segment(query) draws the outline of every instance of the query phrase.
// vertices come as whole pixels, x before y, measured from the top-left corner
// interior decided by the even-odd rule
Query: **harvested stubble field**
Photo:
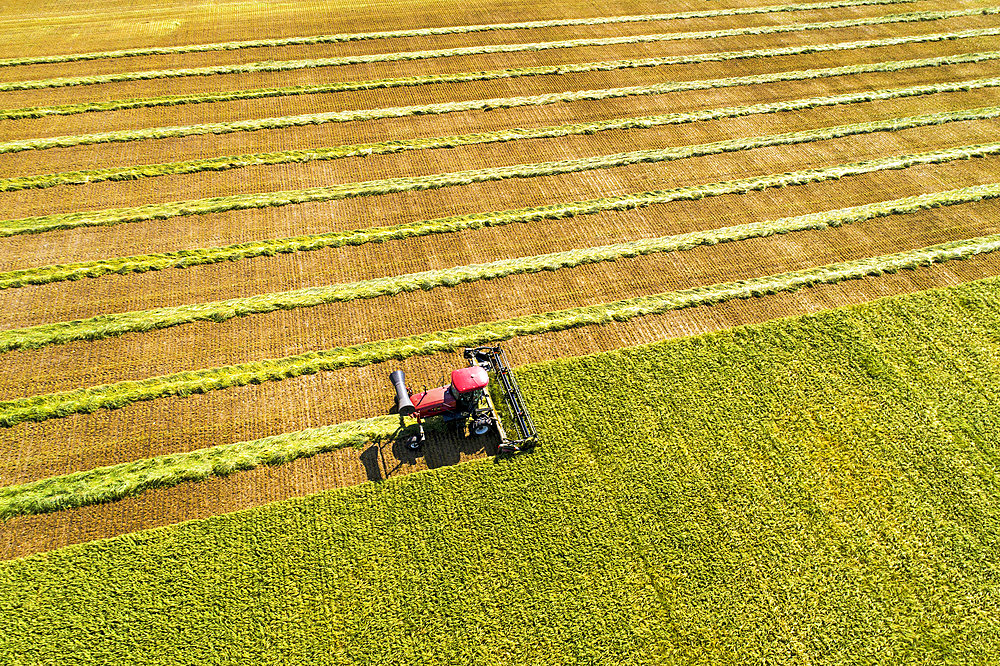
[[[438,431],[425,453],[414,457],[391,439],[391,418],[348,438],[320,428],[386,412],[389,369],[403,366],[414,385],[439,382],[463,345],[505,340],[519,363],[533,363],[752,324],[1000,275],[1000,51],[1000,7],[981,2],[846,0],[801,4],[604,2],[595,21],[593,6],[400,1],[391,16],[375,5],[222,2],[200,15],[183,3],[161,0],[144,9],[64,2],[56,15],[35,6],[0,12],[0,28],[14,35],[0,50],[0,463],[0,555],[5,559],[487,456],[496,443]],[[552,439],[531,469],[566,463],[575,478],[603,479],[600,492],[579,480],[564,498],[620,493],[618,461],[556,433],[562,397],[540,400]],[[739,640],[720,623],[698,614],[675,624],[642,592],[648,627],[631,629],[680,656],[702,640]],[[815,659],[816,646],[787,635],[774,661]],[[508,472],[481,464],[469,470],[421,475],[418,485]],[[607,543],[638,553],[663,546],[662,535],[621,540],[624,531]],[[374,647],[354,636],[328,655],[362,660]],[[494,642],[472,661],[518,661]],[[591,636],[576,659],[617,653]],[[472,656],[458,638],[433,654]],[[758,341],[784,335],[778,324],[753,330]],[[280,521],[292,503],[251,513]],[[661,426],[638,417],[620,435]],[[772,590],[769,604],[778,616],[791,611]],[[762,632],[777,619],[752,613]],[[877,316],[894,332],[905,319]],[[799,437],[781,421],[775,437]],[[976,293],[986,299],[996,283],[983,282]],[[779,584],[759,566],[763,588]],[[528,381],[539,396],[556,388]]]

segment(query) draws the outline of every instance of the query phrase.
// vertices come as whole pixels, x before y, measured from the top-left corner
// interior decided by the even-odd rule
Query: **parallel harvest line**
[[[37,80],[0,82],[0,92],[54,88],[200,76],[210,76],[245,73],[277,72],[372,63],[410,61],[437,58],[505,53],[532,52],[557,49],[710,39],[732,36],[751,36],[912,22],[934,21],[973,15],[991,15],[1000,13],[1000,6],[937,12],[915,12],[857,19],[771,26],[747,27],[709,31],[625,36],[605,38],[590,38],[519,44],[483,45],[422,51],[357,55],[287,61],[270,61],[180,69],[122,72],[74,77],[61,77]]]
[[[173,486],[185,481],[197,481],[267,464],[274,465],[352,445],[357,446],[393,436],[399,427],[398,417],[389,415],[282,434],[253,441],[228,444],[187,452],[170,454],[42,479],[0,489],[0,519],[26,514],[40,513],[110,501],[137,494],[151,488]],[[801,230],[827,228],[888,215],[912,213],[923,209],[992,197],[1000,196],[1000,183],[800,216],[710,231],[675,236],[677,250],[692,248],[705,242],[720,242]]]
[[[234,50],[249,48],[274,47],[413,37],[569,26],[582,26],[624,23],[651,22],[729,16],[773,13],[874,5],[908,4],[916,0],[834,0],[829,2],[807,3],[726,9],[701,10],[664,14],[638,15],[533,21],[527,22],[409,29],[362,33],[351,33],[251,40],[217,43],[140,48],[98,52],[0,59],[0,67],[157,55]]]
[[[111,273],[121,274],[178,268],[294,252],[376,243],[437,234],[450,233],[546,219],[559,219],[614,210],[627,210],[688,197],[693,191],[698,199],[706,186],[697,186],[694,190],[687,188],[662,192],[650,192],[492,212],[447,217],[393,225],[249,242],[227,246],[204,248],[30,268],[0,273],[0,288],[6,288],[99,276]],[[738,191],[764,183],[759,177],[731,182]],[[840,169],[834,171],[820,170],[811,173],[816,183],[832,173],[841,178]],[[781,187],[788,183],[771,176],[765,186]],[[725,187],[716,193],[729,193]]]
[[[820,107],[841,105],[970,90],[1000,86],[999,78],[993,78],[946,82],[902,88],[867,91],[762,104],[720,108],[701,111],[628,118],[525,129],[521,128],[456,136],[391,140],[373,143],[233,156],[165,163],[75,171],[0,179],[0,192],[125,180],[213,171],[219,171],[256,166],[331,160],[349,157],[390,154],[412,150],[443,148],[531,139],[588,134],[610,130],[636,129]],[[0,275],[0,288],[10,287]]]
[[[8,427],[28,421],[41,421],[105,409],[117,409],[136,402],[174,396],[185,396],[266,381],[277,381],[327,370],[360,366],[499,342],[519,336],[534,335],[617,321],[742,298],[750,298],[822,284],[829,284],[970,257],[1000,250],[1000,234],[942,244],[898,253],[747,280],[664,293],[615,302],[536,314],[393,339],[306,353],[288,357],[180,373],[0,402],[0,427]]]
[[[622,60],[396,78],[289,87],[203,93],[81,103],[68,105],[0,110],[0,118],[16,119],[196,103],[203,103],[309,94],[342,92],[462,82],[483,81],[526,76],[556,75],[635,68],[808,54],[954,40],[999,35],[1000,28],[982,28],[958,32],[825,44],[628,60]],[[436,104],[392,109],[336,112],[174,127],[163,127],[72,136],[27,139],[0,144],[0,153],[98,143],[266,129],[333,122],[413,115],[416,109],[428,108],[430,113],[551,103],[547,101],[523,102],[517,100],[575,101],[575,96],[609,91],[581,91],[537,96]],[[991,52],[905,61],[908,68],[990,60]],[[668,82],[662,91],[651,85],[614,89],[623,92],[619,96],[669,92],[691,82]],[[892,67],[901,63],[891,62],[852,66],[866,68],[882,66],[887,69],[862,71],[898,71]],[[761,74],[762,80],[790,73]],[[748,79],[753,77],[740,77],[721,81]],[[805,70],[824,73],[829,69]],[[386,111],[396,112],[389,115],[376,115]],[[811,79],[835,74],[818,74]]]
[[[399,429],[399,418],[395,416],[378,416],[370,418],[287,433],[252,441],[227,444],[187,452],[162,455],[147,459],[52,477],[17,485],[0,488],[0,521],[17,515],[35,514],[112,501],[135,495],[152,488],[173,486],[186,481],[200,481],[212,476],[222,476],[263,465],[278,465],[297,459],[351,446],[362,446],[368,443],[391,437]]]
[[[819,230],[883,216],[1000,197],[1000,184],[989,184],[883,202],[834,211],[828,211],[768,222],[746,224],[723,228],[540,255],[515,258],[339,284],[209,302],[98,316],[88,319],[62,322],[0,332],[0,352],[85,340],[92,340],[171,327],[199,321],[223,322],[236,317],[393,295],[517,275],[549,271],[652,254],[688,250],[696,247],[805,230]]]
[[[888,120],[768,136],[754,137],[687,146],[645,150],[565,160],[359,182],[295,190],[235,195],[152,204],[133,207],[55,214],[0,221],[0,237],[93,226],[107,226],[176,217],[291,205],[436,189],[517,178],[533,178],[620,167],[643,163],[653,163],[721,153],[748,150],[761,147],[809,142],[882,131],[893,131],[948,122],[996,117],[996,107],[968,111]],[[999,142],[949,149],[888,160],[916,160],[945,161],[963,157],[995,154]]]

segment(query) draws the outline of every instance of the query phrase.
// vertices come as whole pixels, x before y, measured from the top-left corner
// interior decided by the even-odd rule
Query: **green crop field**
[[[0,564],[0,647],[11,663],[87,662],[240,663],[991,663],[1000,657],[1000,598],[997,594],[1000,497],[996,474],[1000,395],[1000,281],[990,280],[697,337],[527,366],[518,374],[546,443],[531,455],[439,469],[80,546]]]
[[[986,0],[625,0],[516,3],[499,0],[211,0],[23,0],[0,8],[0,666],[56,664],[1000,664],[1000,496],[996,474],[1000,395],[1000,4]],[[538,427],[539,447],[513,456],[498,433],[432,418],[421,450],[406,446],[418,426],[394,413],[389,373],[401,369],[413,391],[444,385],[468,346],[502,345]],[[497,412],[510,422],[517,409],[500,400]]]

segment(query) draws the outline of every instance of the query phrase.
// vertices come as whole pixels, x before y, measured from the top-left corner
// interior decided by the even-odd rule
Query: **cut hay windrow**
[[[546,219],[560,219],[609,211],[629,210],[676,200],[689,200],[712,196],[745,192],[766,187],[780,187],[816,182],[869,172],[869,168],[906,168],[883,160],[874,165],[864,162],[845,172],[841,165],[830,168],[744,179],[656,192],[637,193],[605,198],[417,221],[403,224],[249,242],[219,247],[212,247],[29,268],[0,273],[0,289],[96,277],[109,274],[126,274],[186,267],[288,253],[377,243],[436,234],[451,233]]]
[[[723,38],[731,36],[751,36],[901,23],[934,21],[974,15],[992,15],[1000,13],[1000,7],[979,8],[934,12],[926,11],[834,21],[738,28],[697,32],[665,33],[599,38],[590,38],[519,44],[497,44],[422,51],[356,55],[288,61],[269,61],[179,69],[124,72],[73,77],[61,77],[38,80],[0,82],[0,92],[42,89],[188,77],[268,72],[279,72],[361,64],[407,61],[449,57],[524,52],[537,52],[545,50]]]
[[[743,298],[753,298],[823,284],[830,284],[971,257],[1000,250],[1000,233],[881,256],[758,278],[645,296],[614,302],[536,314],[393,339],[377,341],[280,358],[173,374],[0,402],[0,427],[9,427],[23,422],[40,421],[104,409],[117,409],[133,403],[172,396],[186,396],[238,386],[281,380],[328,370],[360,366],[494,343],[520,336],[534,335],[618,321]]]
[[[672,81],[649,86],[576,91],[519,97],[511,97],[343,112],[328,114],[307,114],[232,123],[212,123],[182,127],[166,127],[85,135],[88,139],[83,144],[129,141],[189,135],[160,133],[193,128],[192,134],[216,134],[312,124],[447,113],[488,109],[499,109],[577,101],[584,99],[608,99],[638,95],[653,95],[671,92],[801,80],[877,72],[892,72],[912,69],[997,60],[1000,52],[988,51],[930,58],[872,63],[700,81]],[[438,83],[497,79],[514,69],[449,75],[461,78],[442,81],[437,77],[413,77],[309,86],[297,86],[177,95],[0,110],[0,119],[38,118],[104,111],[275,97]],[[616,60],[577,66],[599,65],[605,70],[644,66],[633,60]],[[58,147],[46,144],[17,147],[21,142],[0,144],[0,153]],[[542,71],[514,74],[507,77],[541,74],[553,74],[561,72]],[[82,144],[61,142],[58,146]],[[78,137],[58,137],[62,139],[74,139]]]
[[[399,416],[378,416],[359,420],[277,435],[252,441],[227,444],[188,452],[171,454],[43,479],[14,486],[0,488],[0,521],[17,515],[36,514],[118,500],[154,488],[173,486],[188,481],[200,481],[212,476],[226,476],[236,471],[250,469],[264,465],[279,465],[298,459],[352,446],[360,446],[391,437],[399,427]]]
[[[588,134],[610,130],[641,129],[660,126],[850,104],[987,88],[1000,86],[999,78],[992,78],[945,82],[901,88],[866,91],[761,104],[719,108],[706,110],[525,129],[516,129],[452,136],[393,140],[371,143],[222,157],[176,162],[86,170],[0,179],[0,192],[47,188],[63,185],[76,185],[213,171],[222,171],[253,166],[286,164],[339,159],[349,157],[391,154],[412,150],[433,149],[531,139]],[[9,287],[0,276],[0,288]]]
[[[58,63],[131,57],[289,46],[456,34],[569,26],[585,26],[624,23],[653,22],[742,15],[777,13],[849,7],[902,4],[909,4],[916,0],[834,0],[828,2],[806,3],[723,9],[700,10],[663,14],[557,19],[525,22],[409,29],[362,33],[350,33],[238,41],[218,43],[141,48],[110,51],[0,59],[0,67],[5,67],[52,63]]]
[[[801,231],[833,228],[871,219],[1000,197],[1000,184],[994,183],[770,221],[745,224],[722,228],[539,255],[505,259],[483,264],[475,264],[310,288],[209,302],[97,316],[89,319],[40,325],[28,328],[0,331],[0,352],[85,340],[92,340],[171,327],[199,321],[223,322],[236,317],[379,297],[519,275],[558,270],[652,254],[691,250],[697,247]]]
[[[855,135],[935,125],[960,120],[971,120],[996,117],[999,106],[982,109],[904,118],[703,144],[636,151],[557,161],[350,183],[296,190],[235,195],[152,204],[133,207],[56,214],[0,221],[0,237],[93,226],[107,226],[178,217],[330,201],[436,189],[517,178],[543,177],[647,163],[655,163],[770,146],[814,142]],[[927,153],[876,160],[873,164],[900,164],[876,168],[904,168],[909,164],[938,162],[995,154],[1000,142],[951,148]]]
[[[493,80],[526,76],[554,75],[742,59],[773,57],[963,39],[999,35],[1000,28],[984,28],[951,33],[779,48],[641,59],[633,59],[448,74],[441,74],[272,88],[201,93],[91,102],[66,105],[0,110],[0,119],[32,118],[93,112],[310,94],[344,92],[424,85]],[[443,113],[466,109],[454,106],[475,102],[459,102],[397,108],[395,115],[341,115],[354,113],[369,114],[386,110],[314,114],[231,122],[110,132],[76,136],[28,139],[0,144],[0,153],[98,143],[256,130],[343,121],[414,115],[417,109],[428,109],[427,113]],[[468,108],[500,108],[586,99],[598,99],[690,89],[669,87],[693,82],[668,82],[663,89],[653,86],[636,86],[611,90],[585,91],[480,101],[495,104]],[[859,67],[859,73],[871,71],[891,71],[996,59],[993,52],[850,66],[842,68]],[[841,75],[830,73],[839,67],[794,72],[759,75],[761,83]],[[750,84],[755,77],[722,78],[715,87]],[[622,94],[605,94],[600,97],[572,97],[578,95],[611,93],[616,90]],[[797,78],[766,78],[797,75]]]

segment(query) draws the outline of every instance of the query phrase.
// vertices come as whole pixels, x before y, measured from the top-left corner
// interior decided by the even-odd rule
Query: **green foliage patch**
[[[626,655],[649,642],[660,614],[640,568],[622,569],[622,563],[632,563],[631,540],[591,480],[591,466],[586,460],[567,460],[561,472],[547,479],[514,465],[477,464],[443,469],[444,475],[410,474],[388,483],[359,485],[334,498],[292,501],[252,523],[216,523],[202,534],[198,522],[91,544],[98,552],[76,549],[0,564],[0,653],[26,664],[55,663],[64,653],[80,664],[143,662],[150,664],[239,663],[293,664],[543,663],[568,649],[582,661],[593,663],[609,652]],[[106,603],[105,590],[117,593],[115,604]],[[579,534],[590,534],[587,544],[579,544]]]
[[[532,335],[618,321],[685,308],[702,306],[740,298],[752,298],[822,284],[829,284],[970,257],[1000,250],[1000,234],[958,241],[883,256],[833,264],[805,270],[646,296],[625,300],[488,322],[445,330],[318,351],[280,358],[173,374],[23,398],[0,402],[0,426],[7,427],[30,421],[41,421],[105,409],[117,409],[136,402],[172,396],[185,396],[268,381],[277,381],[327,370],[354,367],[494,343],[525,335]]]
[[[241,316],[393,295],[515,275],[557,270],[657,253],[682,251],[704,246],[806,230],[821,230],[875,218],[1000,197],[1000,184],[989,184],[793,217],[682,234],[503,260],[325,286],[218,301],[102,315],[87,319],[39,325],[29,328],[0,331],[0,352],[85,340],[91,340],[159,329],[200,321],[221,322]]]
[[[1000,624],[996,623],[1000,501],[997,475],[1000,416],[1000,280],[989,281],[678,341],[525,368],[518,379],[528,390],[536,422],[559,450],[587,449],[601,471],[597,479],[627,527],[669,619],[660,628],[672,659],[649,659],[654,663],[990,663],[1000,659]]]
[[[471,33],[504,30],[516,30],[566,26],[583,26],[622,23],[651,22],[727,16],[803,11],[833,8],[911,3],[916,0],[833,0],[826,2],[691,11],[661,14],[547,20],[509,23],[410,29],[362,33],[352,33],[252,40],[204,44],[152,47],[98,52],[0,59],[0,67],[157,55],[218,51],[327,43],[340,43],[356,41]]]
[[[269,664],[530,663],[651,664],[994,662],[1000,658],[996,594],[998,535],[997,439],[1000,423],[1000,280],[992,279],[828,312],[519,369],[519,379],[544,440],[534,454],[501,461],[481,461],[354,487],[0,563],[0,652],[16,663],[217,663],[221,646],[241,661]]]
[[[713,39],[731,36],[749,36],[899,23],[933,21],[973,15],[990,15],[1000,13],[998,6],[944,11],[926,11],[833,21],[736,28],[698,32],[665,33],[599,38],[589,38],[518,44],[491,44],[422,51],[368,54],[286,61],[270,61],[165,70],[121,72],[74,77],[62,77],[38,80],[0,82],[0,92],[53,88],[197,76],[209,76],[242,73],[275,72],[361,64],[420,60],[434,58],[522,52],[536,52],[545,50],[706,39]]]

